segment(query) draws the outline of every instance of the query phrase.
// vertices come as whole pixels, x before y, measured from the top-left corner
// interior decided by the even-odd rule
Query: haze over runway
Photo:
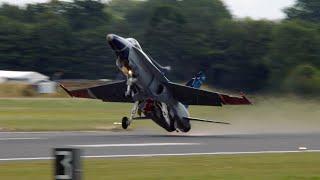
[[[142,131],[98,132],[42,132],[38,133],[34,132],[1,132],[0,147],[0,161],[25,160],[33,160],[50,159],[52,155],[52,148],[63,147],[74,147],[82,149],[86,157],[104,158],[117,157],[161,156],[185,155],[226,154],[260,153],[298,152],[307,150],[316,152],[320,150],[319,133],[283,134],[229,134],[221,135],[207,134],[207,135],[167,133],[157,133],[153,131],[143,130]]]

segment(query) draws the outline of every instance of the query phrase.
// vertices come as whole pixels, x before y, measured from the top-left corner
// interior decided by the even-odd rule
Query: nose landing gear
[[[132,95],[132,85],[137,82],[137,78],[134,77],[132,70],[128,70],[127,81],[127,89],[125,93],[125,96],[128,97],[131,95]]]
[[[122,120],[122,127],[123,129],[127,129],[129,127],[130,123],[129,119],[127,118],[129,117],[123,117]]]
[[[126,117],[123,117],[122,120],[122,127],[123,129],[127,129],[130,125],[133,120],[134,117],[138,111],[139,103],[139,101],[136,101],[134,104],[134,105],[131,111],[130,118]]]

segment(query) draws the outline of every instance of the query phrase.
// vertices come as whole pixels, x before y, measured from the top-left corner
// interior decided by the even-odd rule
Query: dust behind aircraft
[[[130,116],[122,118],[122,127],[126,130],[134,120],[143,119],[151,119],[160,126],[169,132],[176,131],[186,132],[190,131],[191,127],[190,121],[199,121],[203,122],[227,124],[229,123],[218,122],[190,117],[188,110],[189,105],[219,106],[226,105],[248,105],[252,103],[244,96],[238,97],[202,90],[199,89],[206,78],[203,72],[200,72],[185,85],[176,84],[166,78],[165,73],[170,67],[164,67],[155,61],[143,51],[138,41],[132,38],[124,38],[114,34],[108,34],[107,39],[108,43],[114,51],[117,57],[116,64],[120,71],[125,75],[126,79],[107,83],[103,85],[81,89],[69,90],[62,86],[63,89],[72,97],[99,99],[108,102],[119,102],[134,103]]]

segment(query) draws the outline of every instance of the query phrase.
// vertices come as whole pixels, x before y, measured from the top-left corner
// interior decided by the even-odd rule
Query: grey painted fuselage
[[[116,52],[117,58],[116,63],[119,68],[132,84],[132,89],[130,93],[134,101],[139,102],[139,111],[144,113],[145,116],[151,119],[156,123],[165,129],[170,132],[178,129],[184,132],[188,132],[191,128],[189,120],[183,117],[189,117],[189,112],[183,104],[175,99],[167,86],[168,80],[165,76],[161,68],[158,63],[154,63],[143,51],[140,45],[135,39],[131,38],[126,39],[110,33],[107,37],[108,42],[112,48]],[[166,117],[165,113],[169,114]]]

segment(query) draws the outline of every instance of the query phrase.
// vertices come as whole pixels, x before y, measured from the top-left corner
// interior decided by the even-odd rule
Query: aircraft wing
[[[212,106],[233,105],[248,105],[252,103],[244,96],[238,97],[222,94],[220,93],[207,91],[186,86],[170,82],[169,81],[168,86],[169,88],[172,93],[173,97],[182,103],[186,105],[197,105]]]
[[[71,97],[86,98],[95,99],[99,99],[103,101],[114,102],[133,102],[132,98],[130,97],[125,97],[125,92],[127,87],[125,79],[121,81],[116,81],[97,86],[86,88],[73,90],[69,90],[62,85],[60,83],[60,85]]]

